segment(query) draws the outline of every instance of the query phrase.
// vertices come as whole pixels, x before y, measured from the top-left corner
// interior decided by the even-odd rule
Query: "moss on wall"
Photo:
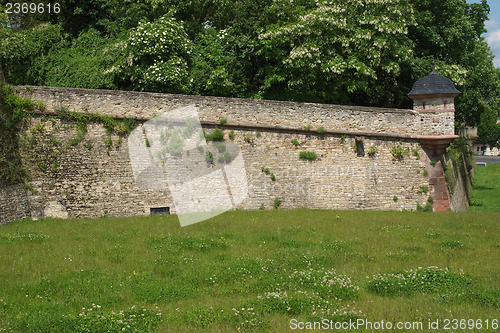
[[[450,195],[450,206],[454,211],[467,209],[470,203],[473,175],[473,168],[475,161],[470,139],[461,137],[451,144],[448,152],[442,156],[442,164],[447,187]]]
[[[4,185],[20,183],[26,178],[26,173],[22,165],[19,152],[18,132],[30,121],[30,112],[37,108],[41,109],[44,107],[42,103],[32,101],[31,99],[21,97],[17,95],[12,87],[4,83],[0,83],[0,142],[2,143],[0,146],[0,180]]]

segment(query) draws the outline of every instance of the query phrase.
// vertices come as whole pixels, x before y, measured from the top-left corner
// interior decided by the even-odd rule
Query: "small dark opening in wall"
[[[166,214],[170,214],[170,207],[157,207],[153,208],[154,207],[150,208],[150,215],[157,215]]]
[[[363,138],[361,137],[356,136],[355,139],[356,148],[356,152],[358,157],[362,157],[365,155],[364,150]]]

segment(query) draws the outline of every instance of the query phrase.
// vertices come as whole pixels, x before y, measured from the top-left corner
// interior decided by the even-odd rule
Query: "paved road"
[[[480,162],[495,163],[500,163],[500,156],[475,156],[476,162]]]

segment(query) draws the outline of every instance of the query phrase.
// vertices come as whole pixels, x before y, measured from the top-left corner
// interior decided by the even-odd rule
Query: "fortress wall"
[[[360,156],[352,149],[355,143],[354,138],[348,138],[342,143],[340,137],[287,133],[280,134],[269,132],[262,132],[261,137],[256,139],[253,145],[244,142],[239,134],[234,139],[243,148],[247,172],[250,182],[250,191],[248,199],[244,203],[244,208],[257,209],[262,203],[267,208],[271,208],[275,198],[279,198],[284,208],[357,209],[408,210],[416,208],[417,203],[425,202],[427,196],[417,193],[421,186],[427,184],[428,180],[422,174],[421,161],[411,156],[402,161],[395,160],[389,150],[397,143],[388,139],[364,138],[365,156]],[[299,151],[315,151],[319,158],[315,161],[299,160]],[[409,149],[417,148],[422,153],[417,142],[403,141],[401,145]],[[374,158],[367,156],[366,151],[373,144],[379,149],[377,154]],[[262,167],[268,168],[277,177],[274,182],[262,171]],[[290,142],[295,137],[302,145],[297,148]],[[394,201],[394,195],[399,199]]]
[[[167,206],[171,201],[168,189],[164,191],[143,190],[136,186],[130,165],[126,139],[119,144],[119,137],[112,134],[113,145],[108,149],[104,142],[108,138],[104,127],[99,124],[89,124],[84,140],[74,147],[68,143],[76,136],[76,126],[66,121],[56,120],[44,120],[39,117],[34,117],[21,146],[21,153],[24,166],[28,170],[32,189],[29,193],[32,219],[50,216],[62,218],[74,217],[126,216],[143,215],[150,212],[145,208]],[[42,130],[33,131],[34,127]]]
[[[417,203],[423,205],[429,194],[420,193],[420,186],[428,184],[428,177],[423,177],[423,167],[426,156],[416,140],[396,140],[366,137],[363,142],[365,155],[360,157],[353,149],[355,137],[347,137],[343,143],[340,136],[332,135],[304,134],[293,132],[277,132],[261,130],[259,136],[255,130],[235,129],[233,141],[225,135],[226,142],[237,144],[242,151],[248,180],[249,195],[239,206],[244,209],[259,209],[263,204],[266,209],[272,209],[275,198],[280,198],[283,208],[356,209],[411,210],[416,208]],[[107,136],[101,124],[91,124],[83,141],[73,147],[68,146],[68,142],[77,135],[74,124],[59,120],[49,120],[34,116],[30,128],[43,128],[42,132],[29,130],[25,133],[31,137],[22,148],[23,163],[30,172],[32,190],[29,194],[32,218],[51,216],[63,218],[72,217],[83,217],[147,215],[152,207],[169,207],[172,213],[176,211],[167,185],[163,190],[146,190],[139,187],[135,182],[129,160],[127,139],[112,135],[113,146],[109,148],[103,143]],[[397,145],[403,145],[410,153],[401,161],[394,159],[390,150]],[[318,156],[318,161],[299,160],[299,151],[314,151]],[[374,158],[368,156],[366,152],[371,145],[377,146],[378,152]],[[42,138],[53,137],[62,144],[51,146]],[[263,166],[276,175],[275,182],[262,171]],[[47,151],[54,152],[55,158],[43,161]],[[212,200],[219,200],[213,193],[208,191],[203,194]],[[245,135],[251,135],[254,141],[250,144],[244,139]],[[421,156],[418,160],[411,152],[416,148]],[[302,144],[298,148],[290,141],[295,138]],[[45,164],[44,168],[39,167],[41,159]],[[33,157],[33,151],[40,152]]]
[[[18,220],[30,217],[30,212],[27,191],[24,184],[17,184],[13,185],[5,186],[0,186],[0,225],[5,224],[9,222],[14,220]]]
[[[53,111],[57,107],[67,107],[78,112],[91,112],[105,115],[131,118],[148,119],[171,110],[193,104],[199,107],[199,116],[202,121],[217,121],[222,118],[226,118],[229,124],[246,124],[303,128],[304,126],[323,127],[328,130],[342,130],[378,133],[414,135],[454,135],[453,111],[421,114],[411,109],[398,109],[306,103],[215,97],[122,91],[43,87],[31,87],[17,86],[20,94],[31,99],[43,101],[47,106],[47,111]]]
[[[433,186],[423,172],[429,165],[430,158],[420,146],[418,135],[449,134],[446,112],[420,114],[412,110],[384,109],[343,106],[177,95],[113,91],[36,87],[17,87],[22,95],[44,102],[50,112],[60,105],[74,111],[121,117],[137,117],[145,121],[157,114],[183,106],[196,105],[205,130],[210,132],[219,119],[226,118],[229,126],[219,126],[225,133],[225,141],[236,144],[242,151],[248,182],[248,197],[238,206],[244,209],[272,209],[275,198],[280,199],[284,208],[415,210],[417,204],[424,205],[428,196],[433,194]],[[27,194],[32,217],[86,217],[148,215],[151,208],[168,207],[172,213],[176,213],[171,194],[167,186],[156,189],[144,189],[135,181],[129,159],[128,138],[112,134],[110,138],[100,123],[89,123],[84,139],[75,146],[69,144],[77,136],[76,123],[35,114],[22,137],[20,151],[24,165],[30,175]],[[355,138],[359,131],[366,132],[361,137],[365,154],[354,151]],[[298,155],[302,151],[314,151],[319,158],[314,161],[301,160]],[[407,153],[402,160],[395,159],[390,150],[397,146],[402,146]],[[301,130],[306,124],[316,128],[322,126],[329,132],[322,135]],[[212,200],[221,200],[211,191],[203,191],[203,195]],[[368,156],[368,150],[373,144],[379,152],[373,157]],[[276,176],[274,181],[262,171],[263,166]],[[421,186],[429,186],[429,193],[422,193]],[[234,130],[234,139],[228,139],[229,130]],[[352,133],[344,138],[336,131]],[[292,142],[295,138],[301,143],[297,148]],[[245,140],[245,136],[252,136],[252,141]],[[150,182],[159,184],[153,176]]]

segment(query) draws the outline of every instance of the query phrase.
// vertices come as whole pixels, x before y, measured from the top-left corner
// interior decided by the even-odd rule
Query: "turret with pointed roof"
[[[434,63],[434,61],[431,73],[415,82],[412,89],[408,95],[414,102],[414,110],[421,112],[455,112],[454,100],[461,92],[457,90],[453,82],[449,79],[436,73]]]

